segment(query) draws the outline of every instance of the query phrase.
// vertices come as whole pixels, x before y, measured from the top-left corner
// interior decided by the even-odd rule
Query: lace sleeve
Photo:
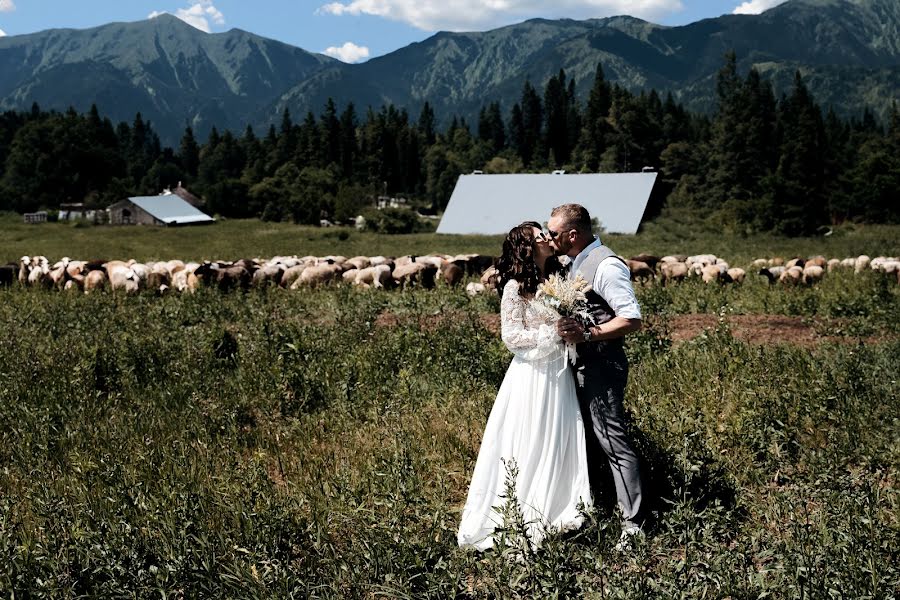
[[[533,323],[528,322],[526,311],[528,301],[521,297],[518,291],[518,282],[511,279],[504,288],[501,303],[501,337],[507,348],[515,355],[524,360],[531,361],[544,358],[560,348],[561,340],[556,331],[555,323],[549,323],[537,321]]]

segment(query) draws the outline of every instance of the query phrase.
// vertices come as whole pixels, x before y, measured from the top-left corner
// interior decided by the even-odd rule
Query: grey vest
[[[624,338],[577,344],[579,356],[584,358],[578,362],[591,362],[598,360],[627,364],[627,360],[624,353]],[[621,261],[615,253],[604,244],[590,252],[586,259],[582,262],[578,269],[578,273],[588,282],[593,285],[596,273],[602,261],[610,257],[614,257]],[[592,289],[586,293],[588,305],[588,310],[594,318],[594,325],[600,325],[609,321],[616,316],[609,304],[597,293]],[[569,277],[575,277],[574,273],[570,272]]]

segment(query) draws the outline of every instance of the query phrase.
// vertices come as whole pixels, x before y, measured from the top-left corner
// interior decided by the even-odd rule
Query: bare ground
[[[822,332],[838,331],[843,323],[836,320],[830,321],[822,319],[811,321],[803,318],[780,315],[755,314],[751,315],[732,315],[725,318],[732,334],[736,339],[753,344],[767,345],[780,343],[812,348],[826,342],[862,343],[874,343],[883,342],[894,337],[868,336],[831,335]],[[712,314],[687,314],[674,316],[666,323],[672,341],[677,344],[693,338],[717,326],[719,316]],[[447,313],[422,317],[414,321],[399,317],[393,313],[385,312],[376,319],[376,327],[393,327],[413,324],[425,328],[433,328],[458,319],[461,315]],[[479,324],[497,335],[500,330],[499,315],[485,314],[479,317]]]

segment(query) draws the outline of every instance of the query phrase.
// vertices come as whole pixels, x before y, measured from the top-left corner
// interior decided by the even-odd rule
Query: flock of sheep
[[[724,260],[711,254],[689,256],[683,255],[672,255],[661,257],[643,254],[626,260],[634,280],[649,280],[658,276],[663,284],[683,280],[689,277],[700,277],[705,283],[743,283],[749,272],[766,277],[770,283],[779,282],[786,285],[812,285],[822,280],[826,273],[839,269],[853,269],[857,274],[869,269],[886,273],[900,281],[900,258],[880,256],[873,259],[866,255],[841,259],[827,259],[821,255],[805,258],[796,257],[788,260],[780,257],[755,259],[747,268],[732,267]]]
[[[364,287],[387,288],[414,285],[432,289],[439,281],[451,286],[459,285],[466,277],[481,274],[493,264],[494,257],[473,254],[454,256],[439,255],[394,257],[292,256],[279,256],[268,259],[243,259],[236,261],[185,262],[178,260],[143,263],[135,261],[91,261],[75,260],[65,257],[53,264],[44,256],[23,256],[19,262],[0,266],[0,286],[11,285],[17,281],[23,286],[44,287],[61,290],[91,292],[106,289],[131,293],[147,290],[163,293],[170,291],[193,292],[203,286],[215,287],[223,291],[266,286],[277,286],[293,289],[312,287],[335,282],[344,282]]]
[[[476,254],[451,256],[434,254],[425,256],[410,255],[399,257],[279,256],[268,259],[242,259],[237,261],[187,262],[176,260],[145,263],[134,261],[81,261],[65,257],[53,264],[44,256],[23,256],[19,262],[0,266],[0,286],[18,283],[24,286],[43,287],[88,293],[105,289],[134,293],[145,290],[163,293],[170,291],[193,292],[205,285],[224,290],[269,286],[296,289],[340,282],[366,287],[380,288],[403,287],[410,285],[431,288],[438,284],[456,286],[473,277],[480,276],[480,281],[468,281],[466,291],[472,296],[492,289],[496,273],[494,257]],[[786,285],[812,285],[820,281],[827,273],[837,269],[852,269],[857,273],[870,269],[883,272],[900,282],[900,260],[896,257],[876,257],[862,256],[828,260],[823,256],[785,260],[781,258],[757,259],[746,268],[732,267],[724,260],[711,254],[688,256],[657,256],[642,254],[625,260],[634,280],[645,282],[657,279],[664,285],[696,277],[707,283],[743,283],[749,272]]]

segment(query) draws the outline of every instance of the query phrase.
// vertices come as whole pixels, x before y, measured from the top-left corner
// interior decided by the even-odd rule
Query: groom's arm
[[[631,283],[628,267],[619,259],[611,258],[602,262],[592,283],[594,289],[607,303],[617,316],[607,322],[590,328],[591,334],[590,341],[600,341],[616,339],[641,329],[642,325],[640,308]],[[561,319],[558,325],[558,333],[566,342],[577,343],[584,341],[584,327],[574,319]]]
[[[604,324],[590,327],[591,335],[590,341],[594,342],[615,339],[636,331],[640,330],[642,326],[642,319],[628,318],[617,316]],[[574,318],[564,318],[559,320],[557,327],[558,333],[564,341],[571,343],[579,343],[584,341],[584,326]]]
[[[591,335],[591,341],[602,341],[615,339],[640,330],[642,326],[642,320],[639,318],[628,318],[616,316],[608,322],[598,326],[594,326],[590,327]]]

